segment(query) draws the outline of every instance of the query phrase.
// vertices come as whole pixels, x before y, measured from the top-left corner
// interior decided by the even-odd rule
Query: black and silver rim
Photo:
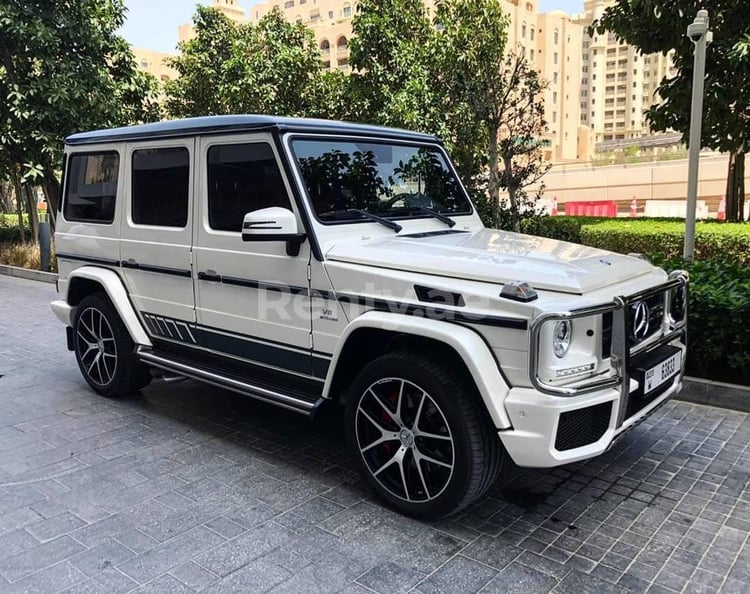
[[[100,386],[105,386],[111,382],[115,374],[117,363],[117,350],[113,331],[106,317],[98,310],[94,308],[88,308],[79,315],[76,331],[77,348],[80,355],[81,366],[91,381]]]
[[[423,503],[433,500],[442,494],[450,482],[455,464],[455,448],[453,438],[444,414],[433,398],[423,389],[411,382],[400,378],[386,378],[373,383],[359,399],[355,420],[355,430],[358,449],[371,474],[385,490],[393,496],[406,502]]]

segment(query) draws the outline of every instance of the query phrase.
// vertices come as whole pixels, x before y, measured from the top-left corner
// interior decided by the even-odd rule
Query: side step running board
[[[276,405],[308,416],[312,416],[323,399],[321,398],[316,401],[307,401],[235,378],[225,376],[199,367],[195,367],[159,354],[155,353],[149,348],[140,346],[137,350],[137,355],[140,360],[153,367],[174,373],[249,396],[264,402]]]

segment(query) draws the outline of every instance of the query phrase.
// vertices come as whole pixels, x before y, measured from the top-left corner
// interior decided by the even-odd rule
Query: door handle
[[[128,260],[125,260],[121,262],[121,267],[131,269],[139,269],[140,267],[139,263],[130,257]]]
[[[222,278],[213,270],[209,270],[204,272],[198,272],[198,279],[209,282],[221,282]]]

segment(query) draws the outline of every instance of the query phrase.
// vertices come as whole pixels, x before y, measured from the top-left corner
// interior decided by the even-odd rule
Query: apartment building
[[[643,55],[634,48],[618,41],[612,33],[588,35],[586,28],[603,14],[606,7],[613,4],[615,0],[585,0],[583,13],[572,18],[583,30],[581,60],[580,101],[580,124],[591,128],[596,144],[635,139],[650,135],[644,112],[658,100],[655,91],[663,77],[674,75],[674,66],[670,57],[659,54]]]
[[[131,51],[133,52],[138,68],[143,71],[153,75],[161,82],[174,79],[177,75],[176,71],[166,64],[166,60],[174,56],[168,53],[159,52],[139,47],[131,46]]]

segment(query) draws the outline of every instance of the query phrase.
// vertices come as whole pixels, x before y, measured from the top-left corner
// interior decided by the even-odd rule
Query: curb
[[[30,280],[51,283],[55,283],[58,278],[58,274],[47,272],[0,264],[0,274]]]
[[[689,402],[746,412],[750,412],[750,386],[745,386],[714,381],[705,379],[685,376],[682,391],[673,398]]]

